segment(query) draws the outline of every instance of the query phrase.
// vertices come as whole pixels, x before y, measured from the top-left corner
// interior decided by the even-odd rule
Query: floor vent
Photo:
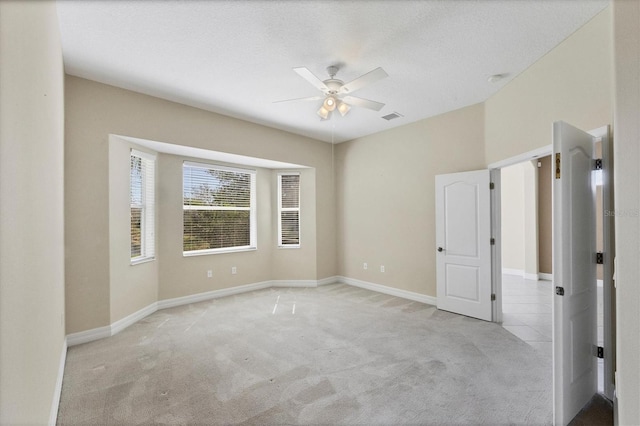
[[[396,112],[394,112],[387,115],[381,117],[388,121],[401,117],[403,117],[404,116]]]

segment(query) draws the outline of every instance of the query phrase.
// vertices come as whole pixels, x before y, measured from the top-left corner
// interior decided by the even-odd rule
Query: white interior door
[[[474,171],[436,176],[436,226],[437,308],[489,321],[492,319],[491,285],[491,260],[490,229],[491,225],[490,206],[490,175],[489,170]]]
[[[597,391],[596,325],[597,313],[595,243],[595,196],[592,184],[593,156],[593,136],[562,122],[555,122],[553,128],[553,158],[554,165],[553,194],[553,272],[555,288],[553,318],[553,369],[554,391],[554,425],[567,425]]]

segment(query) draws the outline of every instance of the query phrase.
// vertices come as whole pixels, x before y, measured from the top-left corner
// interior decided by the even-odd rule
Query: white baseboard
[[[538,279],[541,280],[553,281],[553,274],[545,273],[538,273]]]
[[[147,316],[157,311],[157,302],[155,302],[115,322],[110,325],[111,331],[111,335],[114,335]]]
[[[111,326],[104,326],[67,335],[67,344],[69,347],[93,341],[112,336],[111,335]]]
[[[271,287],[271,281],[264,281],[240,286],[206,292],[175,298],[161,300],[157,302],[157,309],[159,310],[214,299],[262,289]]]
[[[49,426],[55,426],[57,422],[57,418],[61,394],[65,366],[66,362],[67,348],[67,339],[65,338],[63,342],[63,345],[60,358],[59,365],[58,373],[55,385],[53,399],[51,407],[49,422],[48,421]]]
[[[310,287],[314,288],[317,287],[317,280],[271,280],[271,287],[305,287],[309,288]]]
[[[379,284],[372,283],[351,278],[339,276],[338,281],[346,284],[390,295],[415,301],[436,306],[438,301],[435,297],[409,291],[386,286]]]
[[[510,275],[522,277],[525,275],[524,270],[519,269],[503,268],[502,269],[502,274],[505,275]]]
[[[503,268],[501,273],[504,275],[508,275],[521,277],[527,280],[532,280],[536,281],[540,279],[552,280],[552,274],[533,273],[529,273],[521,269]],[[547,277],[549,278],[543,278],[543,276]]]
[[[331,276],[333,277],[328,277],[317,281],[317,286],[319,286],[337,283],[339,281],[339,277],[337,276]]]

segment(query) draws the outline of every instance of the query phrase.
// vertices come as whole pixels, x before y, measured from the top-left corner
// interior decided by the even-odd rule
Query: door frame
[[[607,217],[606,212],[614,211],[613,176],[613,150],[611,126],[605,126],[588,132],[601,142],[602,154],[602,204],[603,250],[605,254],[603,266],[603,337],[604,359],[603,390],[604,394],[609,400],[614,401],[615,383],[616,337],[614,332],[615,320],[615,295],[613,278],[614,272],[615,240],[615,215]]]
[[[552,155],[553,147],[550,143],[549,145],[514,156],[488,165],[491,175],[491,180],[494,184],[494,190],[491,191],[491,212],[492,234],[495,239],[495,243],[493,247],[492,270],[492,290],[495,295],[495,302],[493,308],[493,322],[502,322],[503,317],[502,306],[502,267],[501,254],[502,252],[501,241],[501,169],[510,166],[550,155]]]

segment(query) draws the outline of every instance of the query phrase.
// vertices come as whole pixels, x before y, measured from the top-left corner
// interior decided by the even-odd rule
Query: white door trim
[[[491,195],[491,217],[492,235],[495,239],[495,244],[492,249],[492,291],[495,296],[495,301],[492,312],[493,322],[502,323],[503,312],[502,311],[502,293],[501,230],[501,169],[510,166],[534,159],[551,155],[554,148],[550,143],[549,145],[514,156],[488,165],[491,175],[491,180],[494,184],[494,189]]]
[[[552,154],[553,150],[553,146],[550,144],[543,147],[532,150],[512,157],[489,164],[488,167],[490,169],[499,169],[531,160],[538,158],[547,156]]]
[[[492,322],[501,323],[503,318],[502,305],[502,272],[501,255],[502,251],[501,246],[501,169],[490,169],[490,180],[493,185],[491,192],[491,235],[494,240],[494,245],[492,245],[492,271],[491,284],[492,292],[495,296],[492,308]]]

